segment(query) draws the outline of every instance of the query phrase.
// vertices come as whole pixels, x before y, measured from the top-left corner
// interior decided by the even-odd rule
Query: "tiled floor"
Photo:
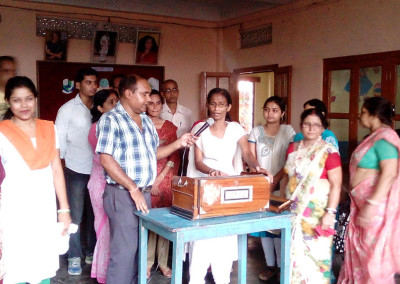
[[[265,261],[261,245],[259,238],[256,238],[249,236],[248,241],[248,250],[247,273],[247,283],[263,283],[258,278],[258,273],[264,269]],[[91,266],[86,264],[82,261],[83,272],[81,276],[70,276],[67,272],[67,260],[66,256],[60,256],[60,268],[56,276],[51,281],[51,283],[80,284],[97,284],[95,280],[90,278],[90,272]],[[170,279],[164,278],[159,270],[152,273],[152,277],[148,284],[165,284],[170,283]],[[233,269],[231,276],[231,283],[233,284],[237,283],[237,262],[234,262]],[[183,284],[188,283],[188,265],[185,261],[184,266]],[[214,282],[210,273],[206,276],[206,284],[213,284]],[[276,281],[271,281],[268,283],[276,283]]]

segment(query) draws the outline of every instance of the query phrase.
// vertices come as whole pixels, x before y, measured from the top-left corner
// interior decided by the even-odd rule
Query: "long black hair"
[[[317,108],[313,108],[311,109],[310,109],[303,111],[301,115],[301,119],[300,126],[301,126],[306,118],[311,115],[315,115],[318,116],[322,124],[322,125],[325,129],[328,128],[329,124],[325,114],[319,109]]]
[[[363,106],[369,113],[369,114],[373,116],[377,116],[381,122],[387,125],[391,126],[392,122],[392,117],[394,117],[395,113],[395,107],[389,101],[382,97],[372,97],[365,100]]]
[[[9,79],[5,87],[5,94],[4,98],[8,103],[14,90],[18,88],[27,88],[33,94],[36,99],[37,97],[37,91],[35,86],[32,81],[28,77],[22,76],[16,76],[14,77]],[[9,107],[3,116],[3,120],[7,120],[11,119],[14,115]]]
[[[111,89],[105,89],[98,91],[94,96],[94,98],[93,105],[90,111],[92,115],[92,123],[96,123],[99,120],[103,113],[102,113],[98,110],[98,106],[103,107],[104,104],[111,94],[115,94],[117,97],[118,99],[118,94],[115,90]]]
[[[214,88],[210,90],[207,96],[207,105],[210,103],[213,96],[213,95],[217,94],[221,94],[222,95],[226,98],[228,105],[232,105],[232,99],[230,94],[226,89],[220,88]],[[231,118],[229,112],[227,112],[226,115],[225,120],[227,121],[231,121]],[[209,115],[208,112],[207,114]]]
[[[143,37],[139,40],[138,47],[138,51],[140,52],[144,52],[146,48],[145,46],[148,39],[149,41],[149,38],[152,42],[152,46],[150,51],[153,52],[158,52],[158,46],[156,41],[154,37],[147,35]]]

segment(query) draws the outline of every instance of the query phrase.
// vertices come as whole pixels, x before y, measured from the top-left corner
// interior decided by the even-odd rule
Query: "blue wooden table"
[[[288,212],[277,214],[269,212],[261,212],[221,217],[191,221],[170,213],[170,208],[159,208],[155,209],[151,209],[148,214],[137,211],[135,213],[139,218],[139,284],[146,284],[147,255],[148,229],[173,242],[172,279],[172,283],[176,284],[182,282],[182,268],[184,253],[184,243],[192,241],[234,235],[238,235],[239,252],[238,267],[238,283],[242,284],[246,283],[247,241],[247,234],[267,230],[282,229],[281,256],[281,283],[289,284],[290,274],[290,253],[291,231],[291,223],[290,218],[292,214]]]

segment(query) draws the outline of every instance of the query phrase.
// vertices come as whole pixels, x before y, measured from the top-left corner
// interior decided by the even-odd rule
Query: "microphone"
[[[208,118],[204,125],[194,134],[194,136],[199,137],[203,131],[207,129],[209,127],[213,125],[215,121],[214,120],[213,118]]]

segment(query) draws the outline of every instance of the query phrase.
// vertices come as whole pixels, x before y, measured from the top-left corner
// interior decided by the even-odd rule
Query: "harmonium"
[[[172,183],[172,189],[173,197],[171,213],[191,220],[222,216],[234,215],[260,211],[264,211],[268,208],[270,193],[270,184],[267,176],[260,174],[255,175],[228,176],[224,177],[202,177],[194,178],[174,176]]]

